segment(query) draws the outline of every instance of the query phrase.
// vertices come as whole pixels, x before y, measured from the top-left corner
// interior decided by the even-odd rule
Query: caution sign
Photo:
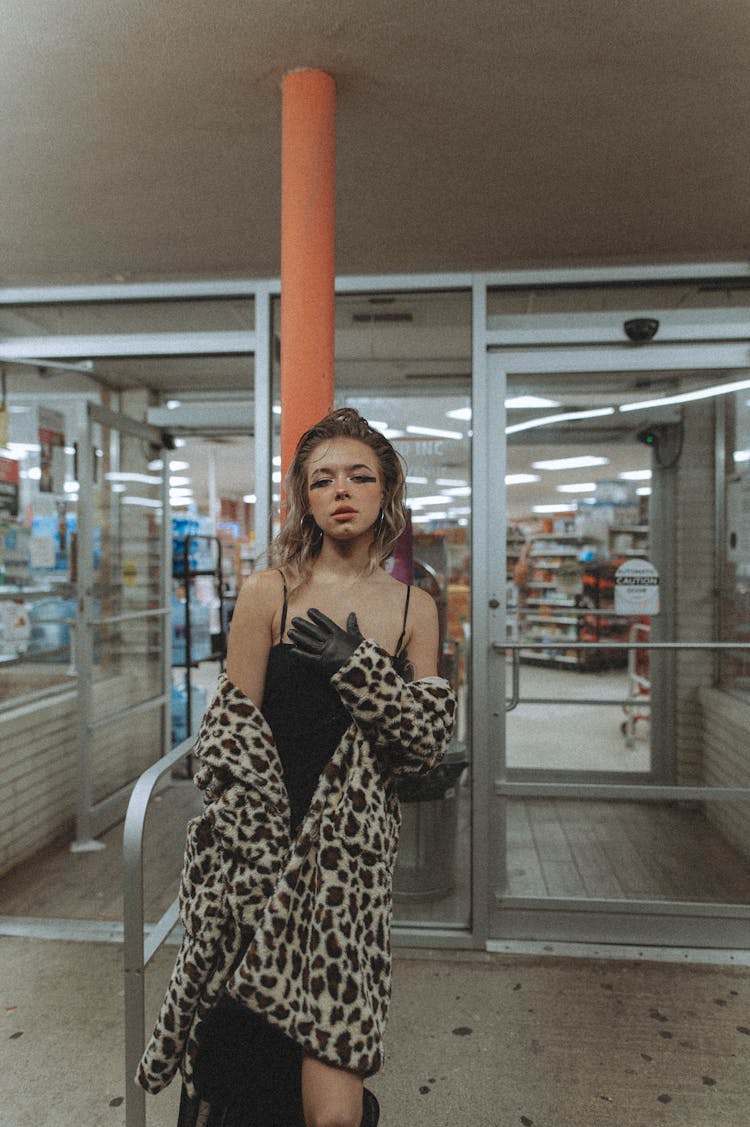
[[[622,564],[615,573],[615,613],[626,615],[654,615],[659,613],[659,575],[655,568],[649,561],[641,559],[632,559]]]

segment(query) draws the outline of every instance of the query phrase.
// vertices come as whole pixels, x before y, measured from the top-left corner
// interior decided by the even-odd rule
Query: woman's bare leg
[[[363,1113],[363,1079],[355,1073],[328,1065],[310,1056],[304,1056],[302,1064],[302,1098],[306,1127],[360,1127]]]

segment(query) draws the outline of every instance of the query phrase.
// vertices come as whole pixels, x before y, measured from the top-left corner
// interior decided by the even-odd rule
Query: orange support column
[[[282,86],[281,289],[281,447],[282,473],[286,472],[301,433],[332,408],[334,388],[335,189],[335,82],[329,74],[314,70],[300,70],[285,74]]]

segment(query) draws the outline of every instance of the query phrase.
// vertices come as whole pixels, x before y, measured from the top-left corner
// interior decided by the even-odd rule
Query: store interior
[[[209,663],[223,643],[236,592],[249,571],[258,566],[254,527],[253,356],[242,354],[170,355],[169,340],[188,328],[209,334],[253,330],[253,302],[233,299],[21,307],[2,310],[4,329],[38,345],[53,331],[70,342],[65,359],[48,364],[11,363],[5,368],[3,392],[9,411],[8,457],[20,468],[21,505],[15,521],[31,534],[55,522],[63,543],[53,570],[57,584],[70,577],[71,545],[77,501],[74,452],[67,444],[61,492],[44,492],[38,437],[42,402],[65,416],[64,431],[76,432],[88,400],[125,412],[139,410],[174,438],[169,457],[170,499],[178,533],[186,529],[203,537],[204,571],[187,589],[175,576],[176,632],[172,640],[178,660],[183,642],[180,605],[189,597],[194,661]],[[415,552],[441,604],[445,646],[464,698],[470,637],[470,554],[472,507],[471,426],[471,304],[468,292],[344,295],[336,303],[336,402],[352,404],[390,437],[404,459]],[[603,380],[594,373],[513,380],[506,393],[507,472],[505,486],[509,636],[554,643],[578,633],[577,610],[560,613],[578,594],[519,588],[516,567],[520,553],[545,547],[542,537],[557,533],[574,538],[561,547],[586,566],[648,556],[648,518],[652,449],[638,439],[644,416],[619,411],[623,405],[695,385],[691,372],[662,372],[647,378],[626,373]],[[555,654],[521,653],[521,702],[509,718],[508,764],[546,768],[644,770],[648,761],[648,707],[626,710],[627,697],[647,695],[638,670],[609,661],[573,661],[560,649]],[[629,286],[622,291],[506,292],[491,295],[488,324],[514,322],[531,309],[554,316],[581,309],[591,312],[631,304],[641,295]],[[4,696],[16,696],[16,677],[36,676],[39,686],[65,679],[64,662],[31,662],[33,622],[5,626]],[[159,355],[128,354],[81,359],[93,339],[114,332],[148,334],[151,349],[158,337]],[[695,286],[679,285],[648,292],[649,301],[683,308],[711,300]],[[274,363],[273,504],[278,504],[280,489],[278,362]],[[557,700],[571,740],[544,741],[538,729]],[[192,672],[197,690],[190,712],[200,711],[206,678]],[[184,702],[176,710],[175,738],[188,729]],[[25,608],[28,619],[49,616],[50,605]],[[175,691],[184,686],[185,670],[175,667]],[[273,333],[278,343],[279,301],[274,302]],[[527,582],[540,585],[550,573],[537,571]],[[583,726],[588,736],[583,748],[578,735]],[[58,587],[62,604],[71,593]],[[468,708],[460,716],[464,734]],[[60,638],[73,639],[63,626]]]

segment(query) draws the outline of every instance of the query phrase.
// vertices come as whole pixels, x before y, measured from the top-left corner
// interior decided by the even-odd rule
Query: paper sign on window
[[[659,576],[654,566],[649,561],[640,559],[631,559],[622,564],[615,573],[615,613],[626,615],[654,615],[659,613]]]

